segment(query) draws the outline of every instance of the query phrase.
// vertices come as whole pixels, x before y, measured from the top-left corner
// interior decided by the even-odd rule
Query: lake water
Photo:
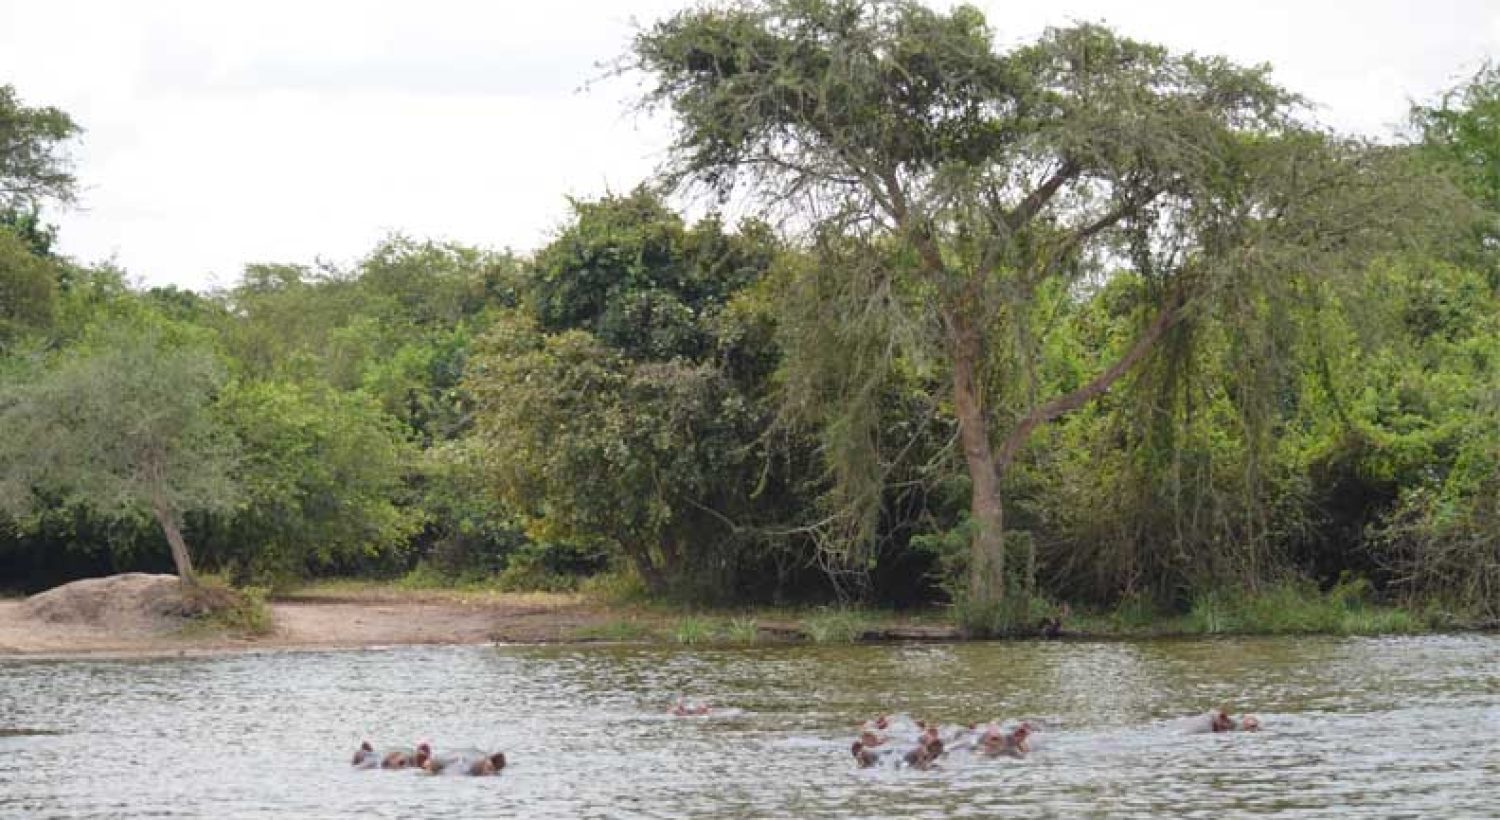
[[[707,649],[643,646],[409,648],[342,653],[290,653],[167,660],[0,661],[0,733],[21,729],[51,733],[0,737],[0,817],[766,817],[1500,817],[1500,635],[1369,639],[1289,638],[1115,643],[975,643],[954,645],[776,646]],[[934,770],[856,769],[848,750],[859,722],[883,710],[953,722],[1026,717],[1045,727],[1026,760],[947,758]],[[499,778],[461,778],[351,769],[350,755],[364,737],[379,745],[500,748],[513,763]],[[1187,734],[1178,719],[1220,705],[1257,714],[1266,726],[1260,733]],[[703,698],[719,708],[707,718],[671,718],[665,710],[678,695]]]

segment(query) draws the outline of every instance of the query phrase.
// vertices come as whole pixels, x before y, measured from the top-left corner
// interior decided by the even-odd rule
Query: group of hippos
[[[378,750],[367,740],[362,742],[354,754],[351,762],[355,768],[396,770],[415,769],[434,775],[490,776],[499,774],[507,765],[506,755],[502,752],[489,753],[474,749],[464,749],[434,755],[430,743],[423,741],[413,747],[382,749]],[[667,712],[678,717],[710,715],[710,707],[704,703],[679,699]]]
[[[429,743],[423,741],[412,748],[376,750],[369,741],[363,741],[351,760],[354,767],[365,769],[419,769],[433,775],[452,774],[475,776],[486,776],[499,774],[506,766],[506,757],[503,752],[487,753],[477,750],[459,750],[435,756]]]
[[[930,769],[941,758],[951,753],[966,753],[982,757],[1024,758],[1031,750],[1031,737],[1038,729],[1031,721],[1022,721],[1007,731],[998,720],[981,726],[973,723],[964,726],[944,727],[939,724],[881,714],[863,724],[849,749],[859,768],[871,768],[888,763],[901,767],[922,770]],[[1185,727],[1188,732],[1206,732],[1258,731],[1262,724],[1254,715],[1244,715],[1237,719],[1220,709],[1191,719]],[[916,732],[915,744],[902,753],[891,747],[894,738],[904,735],[909,737]]]
[[[862,724],[850,750],[859,768],[872,768],[887,763],[918,770],[930,769],[945,755],[959,752],[985,757],[1024,758],[1031,750],[1031,737],[1038,729],[1032,722],[1023,720],[1007,731],[999,721],[948,727],[911,718],[882,714]],[[352,766],[364,769],[418,769],[433,775],[491,776],[499,774],[507,765],[505,753],[466,749],[434,755],[428,742],[420,742],[413,748],[378,750],[365,740],[353,755]],[[1221,708],[1188,720],[1186,731],[1209,732],[1257,731],[1262,727],[1258,718],[1247,714],[1235,719]],[[667,712],[674,717],[699,717],[711,714],[708,704],[680,699]],[[900,753],[893,747],[895,737],[916,735],[915,745]]]

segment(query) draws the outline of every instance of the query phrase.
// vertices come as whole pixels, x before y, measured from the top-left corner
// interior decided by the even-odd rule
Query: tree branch
[[[1062,186],[1076,177],[1082,168],[1070,159],[1064,161],[1057,171],[1030,194],[1009,213],[1004,216],[1004,221],[1011,230],[1019,229],[1051,200]]]
[[[1132,369],[1151,349],[1164,334],[1183,317],[1182,310],[1186,300],[1182,292],[1178,289],[1143,334],[1120,359],[1085,385],[1032,410],[1012,431],[999,448],[995,458],[997,472],[1003,475],[1030,435],[1036,428],[1080,407],[1107,392],[1116,381]]]

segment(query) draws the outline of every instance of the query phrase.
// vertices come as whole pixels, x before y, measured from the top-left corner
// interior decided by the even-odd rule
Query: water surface
[[[627,646],[421,648],[140,661],[0,661],[0,730],[46,733],[0,735],[0,817],[993,817],[997,816],[1222,817],[1500,817],[1500,635],[1373,639],[1289,638],[1121,643],[1021,643],[700,649]],[[1037,749],[1024,761],[947,758],[938,770],[856,769],[847,750],[858,722],[880,711],[900,711],[947,722],[1026,717],[1044,726]],[[435,747],[503,748],[513,765],[498,778],[454,778],[351,769],[349,755],[365,737],[380,747],[430,739]],[[1267,728],[1258,734],[1186,735],[1178,719],[1220,705],[1258,714]],[[707,700],[719,708],[708,718],[670,718],[664,711],[679,694]]]

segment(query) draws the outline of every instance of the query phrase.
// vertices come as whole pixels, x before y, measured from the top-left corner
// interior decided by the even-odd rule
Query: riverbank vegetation
[[[688,10],[641,29],[619,69],[647,79],[645,105],[670,115],[677,134],[663,174],[629,193],[573,203],[570,219],[533,255],[391,236],[353,265],[252,264],[232,287],[203,293],[134,284],[125,271],[59,256],[41,209],[73,200],[67,148],[80,126],[0,85],[0,585],[28,592],[80,577],[139,568],[221,573],[238,585],[287,590],[317,580],[355,578],[416,589],[581,591],[684,608],[664,633],[677,642],[743,641],[764,632],[766,607],[795,609],[804,636],[845,641],[872,628],[870,611],[932,611],[971,634],[1034,634],[1045,620],[1089,634],[1418,631],[1500,619],[1500,71],[1490,69],[1414,110],[1404,135],[1376,144],[1329,132],[1266,71],[1174,52],[1083,24],[1004,50],[973,8],[939,12],[915,4],[766,0],[719,10]],[[673,190],[732,197],[751,218],[689,220],[671,208]]]

